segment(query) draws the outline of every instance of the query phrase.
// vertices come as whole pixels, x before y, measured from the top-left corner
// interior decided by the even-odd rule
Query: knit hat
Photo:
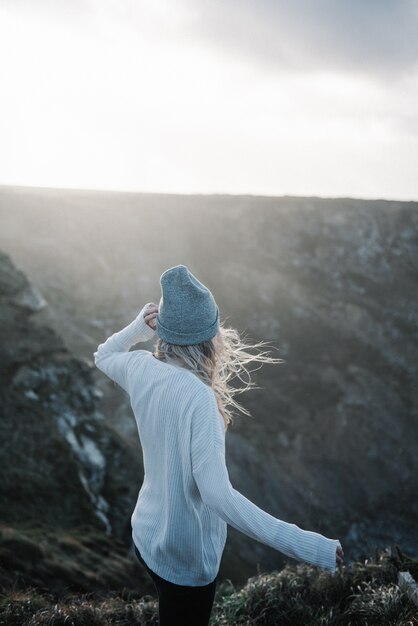
[[[186,265],[178,265],[168,269],[161,275],[160,280],[162,295],[159,306],[159,311],[156,317],[156,330],[159,337],[166,342],[177,345],[187,345],[196,344],[211,339],[217,334],[219,326],[219,310],[212,293],[188,269]]]

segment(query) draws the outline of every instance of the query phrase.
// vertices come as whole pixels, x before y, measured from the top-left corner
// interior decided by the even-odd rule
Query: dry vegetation
[[[226,580],[218,585],[210,626],[308,626],[326,626],[330,625],[353,626],[412,626],[418,624],[418,609],[397,586],[398,570],[409,570],[416,578],[418,574],[418,559],[408,558],[398,547],[393,555],[390,551],[377,551],[374,559],[363,563],[357,562],[344,567],[333,575],[304,564],[288,565],[279,573],[275,572],[250,578],[244,587],[237,589]],[[127,591],[59,596],[39,592],[33,588],[22,591],[3,590],[0,597],[0,624],[10,626],[141,626],[158,624],[156,597],[148,595],[138,599]]]

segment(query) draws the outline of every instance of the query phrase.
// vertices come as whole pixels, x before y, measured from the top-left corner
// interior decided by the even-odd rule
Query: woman
[[[225,461],[225,433],[232,416],[227,407],[231,405],[247,413],[232,397],[254,385],[250,380],[243,389],[228,386],[229,378],[248,371],[244,365],[253,362],[278,363],[282,360],[268,357],[266,352],[248,353],[247,348],[260,348],[265,342],[250,345],[243,342],[237,331],[221,325],[218,307],[212,294],[183,264],[166,270],[160,277],[162,295],[159,305],[147,302],[132,323],[99,345],[94,355],[95,365],[129,394],[143,452],[144,478],[131,519],[133,541],[137,557],[145,566],[155,585],[159,600],[159,618],[161,626],[177,624],[198,626],[208,624],[213,604],[219,566],[227,535],[227,524],[289,556],[335,572],[336,566],[342,564],[343,551],[340,542],[278,519],[256,506],[231,486]],[[142,349],[128,351],[133,345],[153,338],[157,337],[155,353]]]

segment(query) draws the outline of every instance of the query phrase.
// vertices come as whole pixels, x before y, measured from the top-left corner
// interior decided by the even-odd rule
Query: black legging
[[[214,599],[217,581],[217,577],[209,584],[202,586],[184,586],[175,584],[164,579],[159,576],[148,567],[135,545],[134,546],[136,555],[142,564],[144,565],[152,579],[158,595],[159,604],[159,626],[208,626]]]

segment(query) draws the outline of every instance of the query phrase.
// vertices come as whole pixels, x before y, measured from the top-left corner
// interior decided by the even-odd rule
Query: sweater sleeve
[[[135,319],[127,326],[121,330],[111,335],[105,342],[100,344],[93,355],[95,364],[99,369],[126,391],[129,392],[128,385],[128,372],[130,364],[137,358],[137,351],[129,351],[130,347],[139,342],[146,341],[154,336],[156,331],[147,324],[144,319],[144,312],[149,303],[146,303]]]
[[[225,459],[225,433],[222,417],[218,409],[214,392],[209,388],[210,394],[204,406],[201,401],[193,414],[191,449],[192,472],[203,501],[208,506],[230,525],[252,538],[277,550],[288,556],[329,570],[335,573],[336,567],[336,549],[340,542],[335,539],[329,539],[316,532],[304,530],[296,525],[276,518],[254,504],[233,487],[230,482]]]

